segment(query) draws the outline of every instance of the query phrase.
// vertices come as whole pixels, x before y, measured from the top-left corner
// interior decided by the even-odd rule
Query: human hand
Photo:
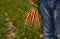
[[[33,2],[31,2],[29,3],[33,6],[37,6],[38,5]]]

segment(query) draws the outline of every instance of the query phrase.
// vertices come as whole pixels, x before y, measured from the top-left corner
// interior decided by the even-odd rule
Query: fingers
[[[31,2],[32,7],[33,6],[37,6],[38,5],[33,2]]]

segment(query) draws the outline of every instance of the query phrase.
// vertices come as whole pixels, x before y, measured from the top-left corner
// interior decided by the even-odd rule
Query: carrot
[[[34,21],[35,10],[33,8],[32,13],[32,24]]]
[[[34,25],[38,27],[39,25],[40,27],[40,24],[38,14],[38,10],[35,10],[34,21]]]
[[[30,12],[28,12],[26,16],[25,22],[26,26],[29,22],[30,16]]]
[[[32,23],[37,27],[41,26],[40,25],[38,14],[38,10],[37,9],[33,9],[31,10],[30,10],[26,16],[25,23],[27,25],[29,23],[33,24]]]

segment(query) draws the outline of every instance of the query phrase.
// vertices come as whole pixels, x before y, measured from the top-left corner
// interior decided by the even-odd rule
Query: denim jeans
[[[58,0],[41,0],[40,8],[42,17],[43,29],[45,39],[49,39],[53,38],[56,39],[60,39],[60,1]]]

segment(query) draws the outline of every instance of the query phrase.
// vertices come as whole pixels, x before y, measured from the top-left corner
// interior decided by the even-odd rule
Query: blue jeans
[[[52,1],[46,0],[42,0],[41,3],[40,7],[41,11],[42,19],[43,26],[43,30],[45,38],[45,39],[49,39],[53,38],[56,39],[60,39],[60,1],[58,0],[50,0]]]

